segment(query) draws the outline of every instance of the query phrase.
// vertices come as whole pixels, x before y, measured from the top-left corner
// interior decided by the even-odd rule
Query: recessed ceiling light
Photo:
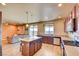
[[[2,5],[6,5],[6,3],[1,3]]]
[[[61,18],[61,16],[58,16],[58,18]]]
[[[58,7],[61,7],[63,5],[60,3],[59,2]]]
[[[44,17],[47,21],[48,17],[47,16]]]

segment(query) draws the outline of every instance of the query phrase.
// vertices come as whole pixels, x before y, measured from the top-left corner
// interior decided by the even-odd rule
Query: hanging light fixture
[[[26,24],[26,28],[27,27],[30,25]]]
[[[26,28],[30,27],[29,26],[28,21],[28,12],[26,12],[27,16],[27,21]]]

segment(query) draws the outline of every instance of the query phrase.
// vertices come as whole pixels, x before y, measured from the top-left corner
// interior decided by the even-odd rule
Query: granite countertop
[[[65,42],[64,44],[65,50],[66,55],[69,56],[79,56],[79,47],[78,47],[75,45],[74,44],[72,39],[66,37],[62,37],[63,40],[70,42],[70,43]]]
[[[30,41],[36,40],[41,38],[42,37],[34,36],[27,36],[29,37],[21,38],[20,39],[21,41],[32,42]]]
[[[37,36],[44,36],[55,37],[61,37],[61,35],[57,35],[49,34],[41,34]]]
[[[52,35],[48,34],[50,35],[46,34],[41,34],[38,36],[54,36]]]

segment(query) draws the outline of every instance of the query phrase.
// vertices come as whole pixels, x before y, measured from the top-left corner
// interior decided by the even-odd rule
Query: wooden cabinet
[[[17,34],[25,34],[25,24],[21,25],[17,25]]]
[[[34,44],[37,42],[33,41],[29,43],[29,55],[32,56],[35,52],[35,48],[36,50],[35,46],[38,46]],[[28,50],[27,49],[27,51],[28,51]]]
[[[39,40],[38,42],[37,49],[39,50],[41,48],[42,44],[42,40]]]
[[[0,12],[0,26],[1,28],[2,16],[2,12]]]
[[[50,35],[48,38],[48,42],[49,44],[53,44],[53,39]]]
[[[66,17],[65,22],[65,32],[76,32],[77,28],[77,24],[76,11],[76,4],[68,16]]]
[[[77,32],[79,32],[79,4],[76,4],[76,13],[75,11],[76,17],[75,15],[76,19],[76,22]]]
[[[38,40],[37,40],[33,42],[35,42],[35,51],[34,52],[36,53],[38,49],[38,43],[39,45]]]
[[[42,38],[42,42],[48,44],[53,44],[53,38],[50,36],[41,36]]]
[[[46,36],[42,36],[43,38],[43,43],[47,43],[47,37]]]
[[[22,41],[21,42],[21,51],[23,56],[27,55],[28,57],[29,53],[29,43]]]
[[[41,39],[34,40],[30,42],[22,41],[21,42],[21,51],[23,56],[32,56],[33,55],[41,48],[42,44],[42,39],[40,38]]]

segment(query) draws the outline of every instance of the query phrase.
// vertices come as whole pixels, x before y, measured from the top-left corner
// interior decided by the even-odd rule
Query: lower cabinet
[[[49,44],[53,44],[53,38],[50,36],[42,36],[43,38],[43,43]]]

